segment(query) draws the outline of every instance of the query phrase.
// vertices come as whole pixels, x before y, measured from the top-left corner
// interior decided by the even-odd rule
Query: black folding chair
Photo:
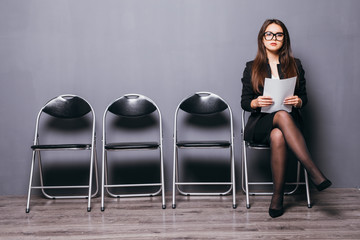
[[[166,209],[165,200],[164,171],[163,162],[162,137],[163,139],[161,114],[158,107],[152,100],[145,96],[138,94],[127,94],[117,99],[108,105],[104,112],[103,119],[102,172],[101,212],[105,210],[104,200],[105,188],[109,196],[114,197],[130,197],[153,196],[162,193],[162,208]],[[159,151],[160,171],[159,181],[154,183],[119,183],[121,184],[110,183],[108,171],[108,152],[123,151],[131,151],[129,150],[144,151]],[[146,141],[135,139],[129,139],[132,130],[137,131],[145,125],[150,126],[155,132],[154,136],[150,134],[154,139]],[[150,187],[158,187],[158,190],[154,192],[145,191],[140,193],[126,193],[120,194],[110,191],[110,188],[138,188],[144,188],[148,189]],[[107,128],[110,116],[117,120],[115,126],[120,131],[118,132]],[[141,172],[137,172],[138,176],[141,175]]]
[[[42,107],[38,114],[36,121],[34,142],[31,147],[32,151],[32,157],[26,212],[30,212],[30,198],[32,189],[41,189],[44,196],[51,199],[74,198],[88,198],[88,204],[87,210],[91,212],[91,198],[97,194],[98,190],[98,176],[96,160],[95,133],[95,114],[90,104],[84,99],[75,95],[65,94],[52,99]],[[71,151],[78,151],[83,150],[90,151],[89,172],[89,179],[87,185],[56,185],[52,186],[44,184],[43,161],[41,157],[41,152],[58,151],[56,152]],[[46,190],[53,189],[80,189],[83,188],[88,189],[88,194],[84,195],[73,195],[51,194]],[[40,186],[33,186],[33,178],[36,159],[38,160],[40,181]],[[92,195],[93,169],[95,166],[96,190]],[[84,132],[84,142],[80,143],[74,142],[75,138]],[[66,177],[62,177],[62,180],[66,180]],[[55,132],[50,130],[55,128]],[[72,161],[77,162],[74,158]],[[52,135],[50,136],[50,131]]]
[[[176,208],[176,191],[183,195],[192,196],[190,195],[195,195],[199,196],[206,195],[220,196],[228,194],[232,191],[233,195],[233,208],[236,208],[235,168],[233,144],[233,122],[232,113],[229,105],[224,100],[214,93],[206,92],[197,92],[191,96],[182,100],[175,111],[174,134],[174,147],[173,180],[173,196],[172,208]],[[229,149],[230,158],[229,165],[229,169],[230,181],[204,181],[200,182],[192,181],[184,181],[180,179],[179,170],[179,152],[186,149],[194,149],[198,151],[206,149]],[[225,125],[225,133],[221,134],[216,133],[211,136],[207,136],[206,139],[198,139],[192,138],[182,139],[179,135],[184,132],[190,122],[183,119],[179,120],[179,116],[180,112],[187,114],[190,117],[200,117],[204,123],[210,123],[213,121],[219,121],[219,115],[223,116],[221,123]],[[192,192],[181,189],[181,186],[187,186],[191,185],[218,186],[222,185],[229,186],[226,191],[222,191]],[[211,126],[210,129],[206,128],[208,134],[211,130]],[[225,135],[220,139],[219,140],[220,135]],[[181,126],[184,122],[185,124]]]

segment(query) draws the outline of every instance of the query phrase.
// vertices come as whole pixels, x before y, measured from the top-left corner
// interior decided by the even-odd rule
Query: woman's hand
[[[267,96],[259,96],[259,97],[251,101],[251,108],[255,109],[259,107],[264,107],[269,106],[273,104],[273,99],[271,97]]]
[[[300,108],[302,105],[302,101],[300,97],[299,99],[299,97],[295,95],[290,97],[285,98],[284,103],[285,105],[289,105],[293,106],[297,108]]]

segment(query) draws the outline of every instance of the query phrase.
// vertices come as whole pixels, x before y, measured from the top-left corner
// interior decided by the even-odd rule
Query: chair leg
[[[162,199],[162,209],[166,209],[165,196],[165,190],[164,175],[164,171],[163,156],[162,147],[160,147],[160,159],[161,163],[160,161],[161,166],[159,167],[161,167],[160,172],[161,170],[161,183]]]
[[[33,149],[32,158],[30,174],[29,184],[27,200],[26,209],[26,213],[29,213],[30,211],[30,201],[32,185],[33,176],[34,170],[35,160],[35,156],[36,154],[34,150]]]
[[[96,158],[96,152],[94,147],[96,146],[92,145],[91,152],[90,167],[88,189],[88,202],[87,211],[89,212],[91,211],[91,207],[92,189],[92,185],[93,171],[94,165],[96,162],[94,158]]]
[[[304,169],[304,176],[306,188],[307,201],[307,205],[309,209],[310,208],[312,207],[311,202],[310,195],[309,186],[308,175],[306,169]]]
[[[172,193],[172,208],[175,209],[176,207],[176,201],[175,197],[176,198],[175,194],[176,190],[176,186],[175,182],[176,184],[177,174],[177,150],[175,145],[174,149],[174,153],[173,170],[173,184],[172,188],[173,186]]]
[[[92,178],[90,183],[89,181],[90,186],[89,191],[88,207],[88,211],[91,211],[91,202],[92,198],[96,196],[98,193],[99,189],[99,185],[98,180],[99,182],[98,175],[97,157],[96,147],[94,147],[92,162],[91,176],[93,176],[93,172],[94,172],[95,178],[95,185],[96,189],[93,195],[92,192]],[[95,145],[94,143],[93,147]]]
[[[95,150],[94,159],[94,163],[95,179],[96,191],[92,194],[92,198],[96,196],[99,192],[99,175],[98,166],[97,161],[98,163],[96,148]]]
[[[233,209],[236,209],[237,208],[236,199],[236,193],[235,176],[235,165],[233,153],[233,149],[231,147],[231,175],[233,196]]]
[[[104,203],[104,199],[105,183],[105,178],[108,176],[105,176],[105,171],[106,163],[105,165],[106,159],[106,151],[103,147],[102,160],[102,173],[101,173],[102,178],[101,182],[102,180],[101,189],[101,211],[104,211],[105,210]]]
[[[243,166],[245,186],[246,200],[246,208],[248,209],[250,208],[249,195],[249,190],[248,177],[247,160],[247,155],[245,143],[243,141],[243,156],[242,154],[243,162]]]

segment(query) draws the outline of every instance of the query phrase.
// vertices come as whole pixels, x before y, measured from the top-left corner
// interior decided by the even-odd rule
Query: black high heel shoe
[[[320,191],[324,190],[332,185],[332,182],[329,180],[327,179],[325,180],[319,184],[314,186],[316,187],[318,191]]]
[[[284,208],[283,207],[279,209],[273,209],[269,208],[269,215],[273,218],[279,217],[279,216],[283,215],[284,211]]]
[[[280,197],[278,196],[272,196],[271,202],[275,201],[277,202],[276,204],[274,203],[273,207],[281,207],[279,208],[271,208],[272,204],[270,204],[269,211],[269,215],[273,218],[279,217],[279,216],[283,215],[284,211],[283,202],[283,192]]]

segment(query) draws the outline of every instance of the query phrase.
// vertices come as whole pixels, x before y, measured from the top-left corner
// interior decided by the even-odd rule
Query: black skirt
[[[272,113],[260,113],[260,115],[254,127],[252,139],[248,139],[252,142],[255,143],[267,144],[270,144],[270,134],[273,128],[274,128],[273,123],[273,119],[276,113],[276,112]],[[293,112],[289,113],[293,118],[295,123],[300,130],[301,131],[302,129],[301,118],[299,118],[299,115],[297,111],[291,111]],[[245,131],[247,131],[247,128],[245,128]]]

